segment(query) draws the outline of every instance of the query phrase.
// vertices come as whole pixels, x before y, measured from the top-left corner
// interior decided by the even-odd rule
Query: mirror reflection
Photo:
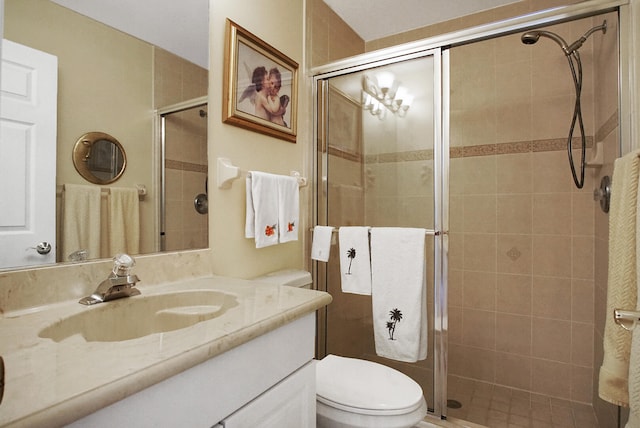
[[[161,251],[161,236],[171,233],[182,238],[164,249],[177,250],[207,247],[207,217],[197,213],[193,205],[194,197],[203,192],[207,169],[206,138],[207,119],[197,114],[202,107],[195,109],[194,119],[186,118],[187,111],[170,122],[172,145],[181,149],[170,150],[166,160],[162,158],[162,145],[158,138],[156,111],[207,96],[208,70],[167,51],[47,0],[5,0],[4,38],[57,57],[57,102],[56,161],[53,176],[57,190],[54,208],[47,212],[57,214],[53,226],[57,251],[55,262],[69,261],[69,254],[63,254],[61,209],[64,184],[111,185],[132,188],[145,186],[148,192],[140,202],[139,254]],[[78,138],[92,128],[116,137],[122,150],[121,167],[107,173],[105,162],[99,162],[91,173],[97,179],[89,184],[78,173],[70,155]],[[104,153],[118,154],[112,145],[97,143],[96,150],[104,146]],[[0,270],[38,263],[26,263],[0,266]],[[165,213],[164,222],[171,231],[163,229],[159,220],[161,213]],[[12,245],[0,233],[1,246]],[[165,189],[161,185],[160,176],[165,176]],[[19,245],[14,251],[24,251]]]

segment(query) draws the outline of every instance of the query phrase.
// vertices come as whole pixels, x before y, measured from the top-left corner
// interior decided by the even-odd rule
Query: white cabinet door
[[[2,41],[2,75],[0,104],[0,165],[2,169],[0,176],[0,268],[25,266],[54,263],[56,238],[55,234],[57,91],[57,57],[7,40]],[[40,242],[47,242],[51,246],[48,252],[43,248],[38,252],[35,248]]]
[[[221,422],[225,428],[244,428],[248,427],[265,428],[312,428],[316,426],[315,385],[315,360],[304,366]]]

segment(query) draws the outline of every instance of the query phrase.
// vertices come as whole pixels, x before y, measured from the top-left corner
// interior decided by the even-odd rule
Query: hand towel
[[[406,362],[414,362],[425,359],[427,355],[426,271],[425,254],[425,229],[413,228],[372,228],[371,233],[372,298],[375,346],[377,355],[388,358]]]
[[[311,259],[319,261],[328,262],[330,255],[331,242],[334,228],[330,226],[318,226],[320,225],[314,227],[311,254]]]
[[[101,220],[100,216],[101,204],[101,191],[99,186],[64,184],[63,201],[62,254],[65,262],[72,253],[81,250],[88,250],[88,258],[101,258],[100,250],[101,246],[100,235]]]
[[[631,333],[617,325],[613,318],[613,309],[634,309],[637,300],[636,233],[639,173],[640,169],[640,160],[636,151],[615,160],[614,167],[609,218],[609,254],[607,304],[603,342],[604,355],[599,378],[599,397],[616,405],[629,406],[628,383],[631,340]]]
[[[371,295],[371,264],[369,246],[369,227],[356,226],[354,227],[339,227],[339,244],[340,260],[341,282],[342,292],[349,293],[367,295]]]
[[[279,242],[284,243],[298,240],[299,208],[299,189],[297,177],[280,175],[278,178],[278,218]]]
[[[278,175],[255,171],[250,171],[247,180],[247,191],[251,190],[250,195],[247,195],[247,212],[245,228],[245,236],[251,238],[255,239],[256,248],[261,248],[277,244],[279,240],[278,225]],[[247,223],[253,218],[253,228]],[[250,212],[251,205],[254,209]],[[249,197],[251,197],[251,201],[249,204]]]
[[[113,255],[120,253],[137,254],[140,252],[140,226],[139,197],[138,190],[134,188],[111,187],[109,190],[108,217],[109,253]]]

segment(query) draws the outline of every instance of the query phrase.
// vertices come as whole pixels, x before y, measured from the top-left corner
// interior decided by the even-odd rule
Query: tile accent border
[[[450,159],[459,158],[540,152],[565,151],[567,142],[566,138],[548,139],[489,144],[450,147]],[[372,155],[365,155],[364,160],[366,164],[401,162],[428,160],[433,160],[433,149],[383,153]],[[615,130],[619,125],[618,111],[616,110],[598,129],[595,136],[586,136],[587,148],[592,148],[595,141],[603,141],[605,137]],[[580,137],[574,137],[571,144],[577,150],[580,144]],[[335,152],[330,154],[350,160],[354,160]]]
[[[168,169],[196,172],[204,173],[208,173],[208,165],[203,165],[180,161],[167,159],[165,161],[165,167]]]

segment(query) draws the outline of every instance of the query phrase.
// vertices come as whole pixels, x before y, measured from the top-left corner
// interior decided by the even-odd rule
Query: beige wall
[[[210,177],[215,177],[217,157],[226,157],[244,171],[257,170],[278,174],[289,174],[291,170],[298,170],[304,175],[310,175],[311,166],[308,160],[311,154],[309,95],[310,91],[305,82],[304,31],[304,2],[281,0],[262,2],[247,0],[210,0],[210,44],[209,117],[209,147]],[[299,66],[297,144],[292,143],[222,123],[223,77],[223,55],[225,44],[225,21],[227,17],[297,62]],[[216,273],[244,278],[287,267],[300,268],[304,266],[304,239],[309,238],[309,186],[301,189],[301,212],[299,241],[258,249],[252,240],[244,238],[245,198],[245,175],[233,183],[231,189],[219,190],[215,181],[210,182],[209,192],[210,226],[210,242],[213,269]]]
[[[153,160],[152,153],[153,122],[152,99],[152,47],[146,43],[77,14],[52,2],[33,0],[10,0],[5,3],[5,38],[56,55],[58,59],[57,183],[89,184],[76,171],[71,161],[71,155],[75,143],[83,133],[94,131],[106,132],[114,137],[124,146],[127,157],[127,168],[123,176],[114,184],[118,186],[134,186],[139,183],[148,187],[149,193],[141,205],[141,249],[143,253],[155,250],[153,233],[156,193],[153,188],[152,174]]]
[[[334,12],[327,5],[323,0],[307,0],[307,33],[309,36],[307,40],[308,63],[310,67],[318,66],[324,64],[340,59],[363,53],[365,50],[365,42]]]

